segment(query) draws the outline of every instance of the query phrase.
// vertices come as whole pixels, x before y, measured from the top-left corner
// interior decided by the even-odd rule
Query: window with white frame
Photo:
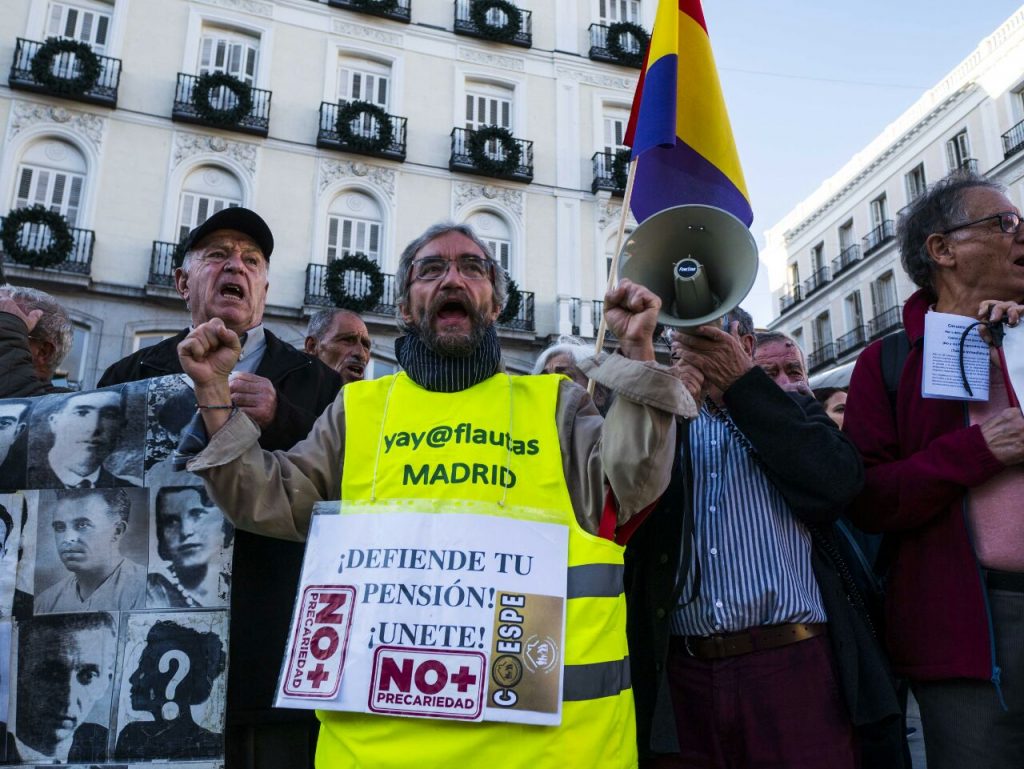
[[[179,330],[170,330],[166,331],[150,331],[135,333],[133,341],[133,352],[155,345],[177,334]]]
[[[89,44],[96,53],[103,54],[107,47],[112,16],[112,3],[80,1],[76,2],[51,2],[48,7],[46,26],[46,36],[74,39]]]
[[[863,311],[860,291],[856,290],[847,295],[844,299],[844,308],[846,327],[851,331],[859,327],[864,325]]]
[[[182,188],[176,232],[179,242],[194,228],[206,221],[210,216],[226,208],[242,206],[243,192],[241,184],[235,175],[219,167],[213,166],[199,166],[188,175]]]
[[[963,129],[946,142],[947,167],[951,172],[961,168],[971,159],[970,144],[967,129]]]
[[[799,265],[795,262],[788,265],[788,271],[789,285],[791,290],[795,290],[799,286],[800,282]]]
[[[598,0],[598,22],[607,25],[619,22],[625,22],[640,23],[640,14],[641,4],[640,0]]]
[[[82,203],[87,170],[86,160],[80,151],[68,142],[56,139],[46,139],[34,143],[26,150],[17,169],[15,195],[11,208],[19,209],[39,204],[63,216],[71,227],[78,226],[79,214]]]
[[[505,219],[493,213],[487,212],[478,212],[469,217],[468,223],[480,238],[488,247],[494,257],[503,268],[511,274],[512,270],[511,258],[512,248],[512,231]]]
[[[74,389],[80,387],[84,379],[92,336],[91,327],[86,324],[72,320],[72,343],[70,351],[56,371],[54,377],[54,384],[66,383],[68,387]]]
[[[908,203],[912,202],[925,193],[927,188],[926,181],[924,164],[920,163],[905,175],[905,182],[907,198]]]
[[[874,316],[878,317],[897,306],[897,295],[896,290],[895,277],[892,271],[888,271],[880,277],[871,283],[871,291]]]
[[[838,236],[840,253],[844,253],[848,248],[855,244],[855,240],[853,226],[853,220],[851,219],[843,223],[838,230]]]
[[[827,311],[817,316],[814,321],[813,327],[815,350],[820,350],[833,343],[832,332],[829,312]]]
[[[388,64],[368,59],[343,55],[339,58],[337,98],[344,101],[355,100],[368,102],[381,107],[387,112],[389,108],[391,69]]]
[[[513,117],[513,92],[511,88],[479,81],[469,81],[466,85],[466,105],[465,128],[473,130],[487,126],[498,126],[511,130]]]
[[[803,327],[797,327],[790,332],[790,336],[796,344],[799,347],[803,350]]]
[[[871,201],[870,206],[870,214],[872,229],[880,227],[888,219],[887,204],[887,199],[884,193]]]
[[[820,280],[823,276],[818,273],[825,267],[824,248],[824,242],[820,242],[812,248],[811,256],[812,258],[812,278],[817,278]]]
[[[327,224],[326,258],[328,262],[356,254],[363,254],[376,264],[381,265],[383,216],[380,207],[374,199],[363,193],[355,191],[348,191],[336,197],[329,208]]]
[[[603,116],[603,151],[614,155],[617,151],[627,148],[623,142],[629,118],[629,110],[621,108],[606,107]]]
[[[250,85],[255,85],[260,41],[259,36],[210,25],[204,25],[200,41],[197,74],[216,73],[226,73]]]

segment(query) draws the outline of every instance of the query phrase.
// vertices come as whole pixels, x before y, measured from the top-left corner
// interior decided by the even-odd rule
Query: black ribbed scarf
[[[480,344],[472,354],[466,357],[444,356],[429,348],[415,331],[410,330],[403,336],[396,339],[395,350],[397,360],[413,381],[430,391],[450,393],[465,390],[493,376],[499,369],[501,357],[500,345],[495,327],[491,325],[487,329]]]

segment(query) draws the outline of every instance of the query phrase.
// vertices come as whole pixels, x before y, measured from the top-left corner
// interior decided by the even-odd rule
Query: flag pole
[[[626,223],[629,213],[629,206],[634,182],[637,159],[630,161],[615,247],[611,264],[609,267],[606,293],[614,287],[617,281],[617,276],[620,254],[624,239]],[[599,356],[602,351],[607,330],[606,314],[602,311],[599,327],[596,338],[595,356]],[[588,383],[588,394],[593,395],[596,383],[591,379]]]

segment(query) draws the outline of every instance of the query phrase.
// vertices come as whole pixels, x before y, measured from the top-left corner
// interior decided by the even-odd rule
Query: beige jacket
[[[675,443],[675,415],[694,417],[697,410],[692,398],[672,372],[656,363],[640,363],[614,354],[590,371],[591,378],[615,391],[618,396],[603,420],[584,389],[567,380],[560,385],[556,415],[565,477],[577,520],[585,530],[596,534],[603,509],[606,479],[619,502],[618,521],[620,525],[658,499],[669,483]],[[243,413],[237,411],[211,439],[206,448],[189,462],[188,469],[202,476],[212,497],[239,528],[282,539],[301,540],[306,536],[314,503],[339,498],[344,461],[345,433],[344,402],[341,393],[316,421],[308,437],[288,451],[267,452],[258,447],[259,427]]]

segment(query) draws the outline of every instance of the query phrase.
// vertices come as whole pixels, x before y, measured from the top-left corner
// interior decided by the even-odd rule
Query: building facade
[[[766,245],[760,257],[768,267],[776,314],[769,328],[791,334],[805,351],[812,375],[851,363],[869,342],[902,327],[902,304],[917,289],[902,271],[895,236],[899,213],[932,183],[959,169],[968,168],[1005,185],[1016,206],[1024,202],[1024,10],[1023,6],[958,65],[837,173],[766,233]]]
[[[173,252],[184,233],[224,206],[242,205],[260,212],[276,235],[265,323],[284,339],[301,346],[306,317],[333,302],[328,285],[361,296],[370,282],[365,272],[328,272],[332,261],[365,255],[384,276],[378,303],[364,314],[375,341],[373,374],[394,370],[394,272],[402,246],[438,219],[468,220],[489,243],[520,290],[518,306],[501,318],[500,331],[510,369],[524,371],[553,334],[594,335],[621,208],[623,165],[616,161],[637,79],[644,33],[653,23],[655,0],[522,0],[497,2],[429,0],[9,0],[0,29],[0,60],[11,64],[6,87],[0,87],[0,214],[37,205],[60,215],[72,240],[46,267],[32,257],[56,242],[45,221],[22,222],[1,262],[7,281],[48,290],[68,307],[75,324],[75,346],[65,366],[69,380],[90,388],[110,362],[186,327],[188,316],[173,287]]]

